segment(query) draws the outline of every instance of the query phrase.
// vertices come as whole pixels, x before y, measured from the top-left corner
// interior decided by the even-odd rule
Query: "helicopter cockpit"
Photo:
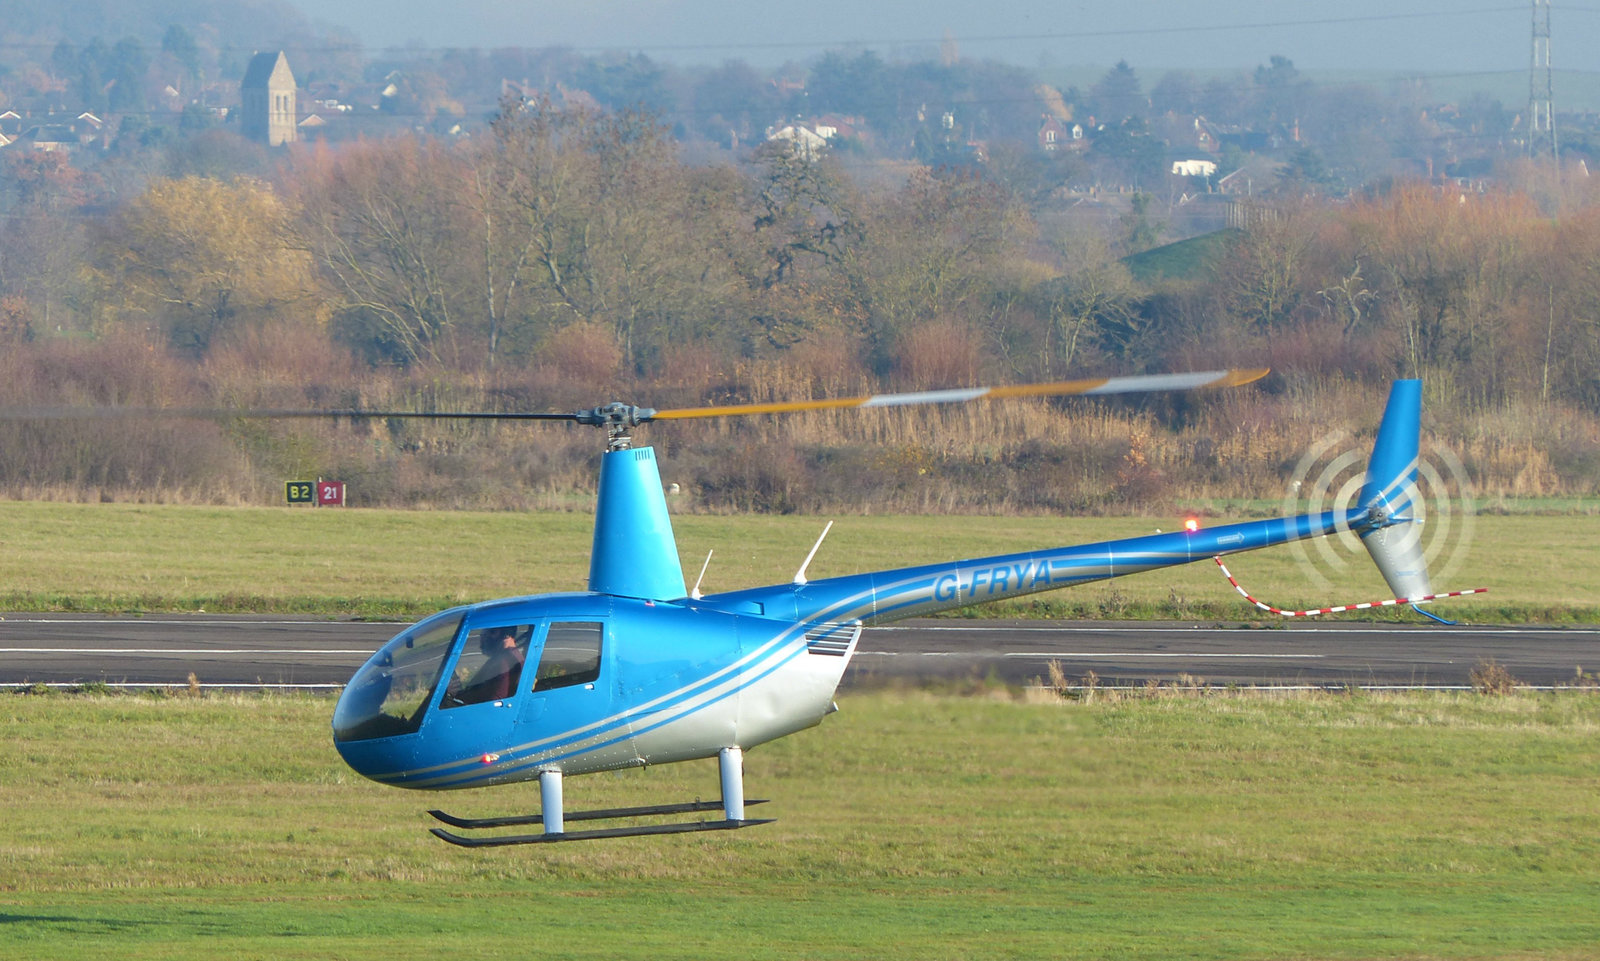
[[[470,608],[447,611],[412,626],[385,644],[355,675],[340,698],[332,719],[335,742],[362,741],[413,733],[421,729],[431,704],[441,713],[470,705],[511,702],[520,689],[537,693],[577,685],[592,687],[599,675],[604,624],[596,620],[545,620],[524,609],[492,611]],[[537,655],[531,684],[527,682],[524,667],[532,651]],[[461,628],[470,615],[471,622],[464,633]]]

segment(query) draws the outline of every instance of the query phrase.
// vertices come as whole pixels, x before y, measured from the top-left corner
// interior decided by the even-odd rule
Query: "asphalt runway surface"
[[[1210,685],[1412,687],[1465,686],[1473,669],[1492,659],[1524,683],[1538,686],[1572,684],[1581,672],[1600,674],[1600,628],[1507,626],[1382,625],[1332,621],[1260,626],[1147,622],[1071,622],[936,619],[906,621],[866,630],[845,679],[845,687],[907,681],[993,679],[1020,685],[1047,676],[1053,659],[1070,681],[1094,673],[1101,683],[1133,685],[1190,678]],[[404,624],[283,617],[200,615],[105,616],[0,614],[0,687],[38,684],[68,685],[189,686],[191,673],[202,687],[289,687],[332,690],[340,687],[371,654]]]

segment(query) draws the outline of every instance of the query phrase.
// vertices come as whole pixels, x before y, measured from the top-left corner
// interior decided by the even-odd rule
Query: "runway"
[[[1540,686],[1572,684],[1581,673],[1600,674],[1600,629],[1499,626],[1381,625],[1339,622],[1263,626],[1142,622],[1066,622],[931,619],[866,629],[844,682],[846,687],[905,681],[991,679],[1019,685],[1047,676],[1052,659],[1074,681],[1093,671],[1101,683],[1132,684],[1188,678],[1211,685],[1411,687],[1465,686],[1474,667],[1492,658],[1523,683]],[[280,687],[335,690],[342,685],[369,655],[404,626],[396,623],[241,615],[156,615],[144,617],[0,614],[0,686],[105,684],[186,688],[192,675],[201,687]]]

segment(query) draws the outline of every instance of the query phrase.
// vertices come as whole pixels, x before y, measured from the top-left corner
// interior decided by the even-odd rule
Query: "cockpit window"
[[[516,692],[529,644],[534,631],[534,625],[511,625],[476,629],[470,632],[452,673],[441,701],[442,709],[511,698]]]
[[[361,668],[341,695],[333,717],[335,741],[355,741],[414,732],[420,726],[425,709],[438,682],[446,656],[463,618],[461,612],[453,612],[423,621],[392,639]]]
[[[534,690],[538,691],[593,682],[599,677],[603,628],[602,622],[577,622],[555,622],[551,624],[537,669]]]

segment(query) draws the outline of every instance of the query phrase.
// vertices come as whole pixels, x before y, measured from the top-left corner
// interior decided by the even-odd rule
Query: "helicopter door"
[[[611,706],[609,692],[601,679],[606,661],[606,622],[602,620],[557,621],[549,623],[533,674],[531,691],[522,713],[523,723],[536,721],[548,732],[557,735],[603,718]]]
[[[524,664],[537,627],[532,623],[476,627],[469,632],[447,679],[439,702],[438,721],[460,731],[468,731],[484,738],[492,745],[502,744],[510,734],[516,718],[516,696],[525,675]]]

